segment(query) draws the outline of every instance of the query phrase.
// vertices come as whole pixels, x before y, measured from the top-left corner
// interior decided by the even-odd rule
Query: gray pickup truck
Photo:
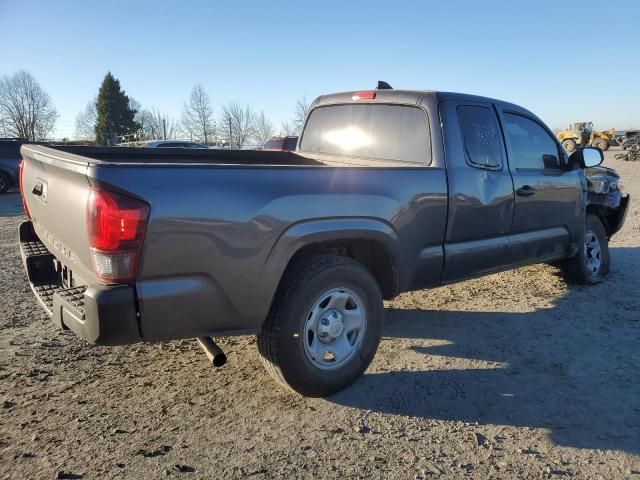
[[[629,200],[616,173],[600,166],[589,178],[584,170],[602,163],[602,152],[587,147],[568,156],[544,123],[529,111],[509,103],[477,96],[429,91],[400,91],[387,88],[322,96],[313,102],[295,152],[22,146],[21,188],[27,219],[20,227],[21,252],[33,291],[56,325],[70,329],[88,342],[107,345],[197,337],[214,363],[223,363],[224,356],[210,337],[254,333],[266,367],[276,380],[305,396],[326,396],[351,384],[370,364],[380,341],[384,314],[383,301],[406,291],[428,288],[537,262],[558,262],[569,279],[586,284],[598,284],[609,271],[608,239],[622,227]]]

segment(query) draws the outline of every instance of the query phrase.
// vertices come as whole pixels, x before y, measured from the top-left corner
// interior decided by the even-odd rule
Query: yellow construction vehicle
[[[599,149],[602,151],[606,151],[612,143],[615,136],[615,129],[611,129],[606,132],[593,130],[593,122],[575,122],[569,126],[568,130],[561,131],[557,133],[557,137],[569,154],[574,151],[577,147],[591,146]]]

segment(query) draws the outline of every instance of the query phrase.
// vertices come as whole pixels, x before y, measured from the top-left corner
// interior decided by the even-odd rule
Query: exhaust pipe
[[[200,345],[204,351],[212,365],[216,367],[221,367],[226,363],[227,357],[217,344],[213,340],[211,337],[198,337],[197,340]]]

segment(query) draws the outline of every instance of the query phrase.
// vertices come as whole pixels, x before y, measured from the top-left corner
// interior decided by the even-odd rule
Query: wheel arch
[[[331,253],[351,258],[363,264],[375,278],[385,299],[394,298],[400,292],[401,259],[398,235],[390,224],[381,220],[369,218],[332,218],[305,221],[291,226],[281,235],[272,249],[267,260],[266,270],[278,276],[278,284],[271,294],[272,300],[288,269],[298,259],[305,255],[324,253]]]
[[[622,203],[616,208],[612,208],[608,206],[599,204],[591,204],[587,205],[586,212],[587,215],[595,215],[602,223],[608,238],[612,237],[615,233],[619,231],[624,221],[624,215],[626,212],[626,207]]]

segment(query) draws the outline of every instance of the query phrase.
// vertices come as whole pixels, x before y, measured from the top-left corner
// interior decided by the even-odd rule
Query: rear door
[[[537,119],[520,112],[504,110],[501,113],[509,160],[509,167],[514,183],[515,199],[513,219],[509,241],[509,258],[513,264],[537,262],[562,257],[574,249],[582,231],[584,222],[583,177],[581,170],[567,170],[565,157],[561,147],[547,127]]]
[[[446,236],[444,245],[445,257],[442,281],[449,282],[498,270],[508,264],[508,236],[511,228],[514,202],[512,180],[507,164],[505,147],[496,110],[492,103],[449,99],[441,102],[440,111],[442,122],[444,126],[449,194],[449,205]]]

